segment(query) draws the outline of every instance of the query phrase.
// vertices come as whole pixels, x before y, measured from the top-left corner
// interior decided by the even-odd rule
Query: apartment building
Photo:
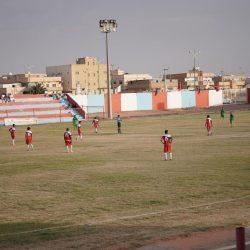
[[[90,93],[94,94],[101,93],[106,93],[107,87],[107,73],[106,64],[100,64],[97,59],[98,58],[92,57],[86,57],[82,58],[78,58],[76,61],[76,64],[63,65],[57,66],[50,66],[46,67],[46,72],[48,76],[60,76],[62,79],[63,92],[70,92],[75,94],[78,93],[86,93],[86,94]]]
[[[245,87],[246,85],[246,77],[243,75],[224,75],[222,76],[215,76],[214,78],[215,86],[217,86],[223,89],[240,89]]]
[[[130,81],[128,82],[126,90],[123,91],[126,92],[142,92],[147,91],[145,92],[160,91],[164,91],[165,89],[165,85],[164,81],[156,79],[150,79],[146,80],[140,80]],[[177,90],[178,88],[178,83],[176,79],[173,79],[170,83],[170,80],[166,80],[166,85],[168,90]]]
[[[133,81],[152,80],[152,76],[148,74],[143,74],[129,73],[125,73],[123,70],[118,69],[112,70],[111,71],[111,82],[113,89],[119,89],[118,93],[119,92],[122,91],[126,91],[128,88],[128,83],[132,81]]]
[[[214,86],[214,82],[213,80],[214,74],[209,72],[205,72],[198,69],[194,70],[188,70],[190,71],[184,73],[170,74],[166,75],[166,79],[169,79],[170,81],[177,80],[179,89],[193,89],[199,87],[209,89],[209,88]],[[164,81],[164,77],[163,75],[163,79]]]
[[[21,92],[27,88],[33,85],[38,83],[42,84],[48,94],[55,93],[62,93],[62,86],[61,77],[49,77],[45,74],[36,73],[38,74],[27,72],[29,73],[16,74],[12,74],[4,75],[0,77],[0,83],[3,89],[6,89],[6,91],[11,93],[12,94],[17,94]],[[11,85],[12,87],[14,89],[11,89]]]

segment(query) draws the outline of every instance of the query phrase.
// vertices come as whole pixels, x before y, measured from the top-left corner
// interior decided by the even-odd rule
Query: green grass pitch
[[[205,113],[123,119],[122,134],[117,135],[115,121],[101,121],[100,134],[95,134],[90,122],[83,123],[84,138],[82,142],[75,142],[76,133],[71,124],[55,124],[32,126],[34,151],[27,153],[24,141],[25,126],[17,127],[17,137],[16,146],[12,148],[8,128],[0,127],[0,247],[20,247],[24,245],[37,246],[55,239],[62,249],[71,247],[89,249],[120,247],[131,249],[141,245],[145,240],[218,227],[223,227],[241,224],[249,224],[250,212],[250,145],[250,111],[235,111],[235,126],[230,128],[228,116],[222,121],[218,114],[211,114],[214,124],[213,136],[207,137],[204,125]],[[173,137],[173,161],[163,161],[163,148],[160,139],[166,128]],[[66,154],[63,137],[66,126],[70,126],[74,134],[73,154]]]

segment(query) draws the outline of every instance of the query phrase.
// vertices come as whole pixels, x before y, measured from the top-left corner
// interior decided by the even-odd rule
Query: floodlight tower
[[[189,51],[189,55],[190,53],[193,57],[194,62],[193,60],[194,64],[193,65],[194,79],[194,87],[195,89],[196,76],[195,78],[196,68],[196,59],[200,53],[200,51],[195,49],[193,51]]]
[[[108,33],[113,32],[115,32],[117,27],[117,23],[116,20],[110,20],[104,19],[106,20],[100,20],[99,23],[100,31],[103,33],[105,33],[106,41],[106,54],[107,72],[107,83],[108,101],[108,118],[111,119],[113,118],[112,109],[111,89],[110,79],[109,60],[109,52],[108,37]]]

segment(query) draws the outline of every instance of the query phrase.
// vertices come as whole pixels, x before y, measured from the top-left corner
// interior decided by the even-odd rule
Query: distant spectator
[[[11,102],[15,102],[15,99],[13,95],[11,93],[9,97],[10,97],[10,100]]]

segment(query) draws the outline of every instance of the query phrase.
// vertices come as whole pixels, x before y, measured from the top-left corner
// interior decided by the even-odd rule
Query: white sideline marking
[[[220,247],[222,248],[210,249],[213,250],[230,250],[235,248],[236,250],[236,245],[229,245],[231,246]],[[248,242],[245,242],[245,245],[250,245],[250,241],[246,241]]]
[[[25,231],[13,233],[0,234],[0,237],[3,236],[19,235],[23,234],[32,233],[50,230],[57,229],[67,228],[81,226],[92,226],[101,224],[106,223],[115,222],[121,220],[127,220],[131,219],[140,218],[151,216],[153,216],[165,213],[169,213],[197,208],[215,205],[218,204],[227,203],[239,200],[242,200],[250,196],[250,194],[245,196],[227,200],[213,202],[205,204],[195,205],[193,206],[176,209],[172,209],[159,211],[146,213],[135,215],[131,215],[118,217],[104,220],[100,221],[95,221],[88,223],[80,224],[76,224],[57,226],[32,230]]]

